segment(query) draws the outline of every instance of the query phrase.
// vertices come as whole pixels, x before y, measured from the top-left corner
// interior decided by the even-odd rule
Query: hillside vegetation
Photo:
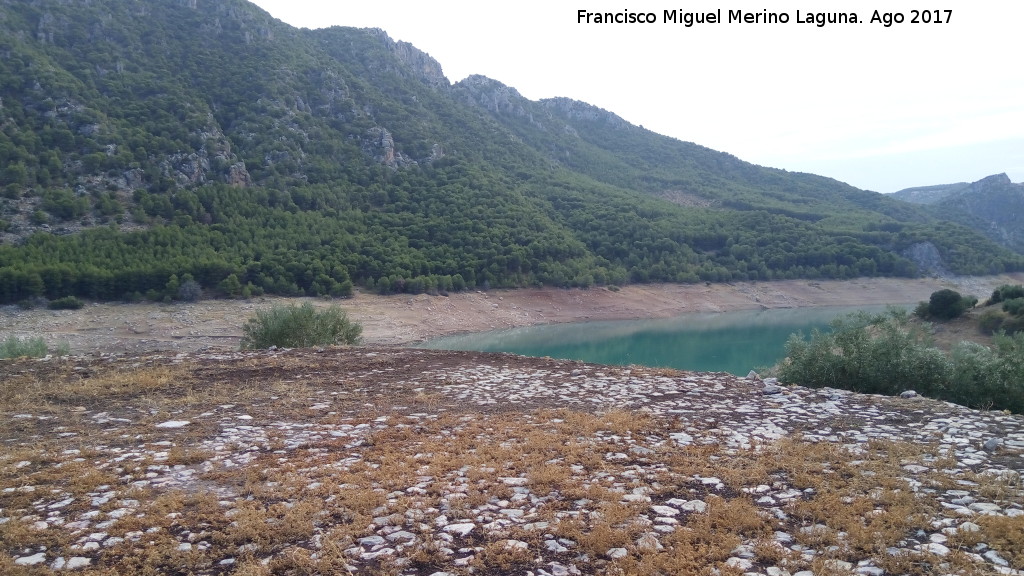
[[[970,184],[964,183],[904,189],[892,195],[896,198],[911,203],[926,205],[933,215],[960,223],[973,229],[1002,245],[1018,252],[1024,251],[1024,193],[1024,184],[1012,182],[1006,174],[996,174]]]
[[[896,395],[911,389],[923,395],[981,409],[1006,410],[1020,414],[1024,410],[1024,332],[1014,335],[996,334],[992,347],[965,340],[956,344],[948,354],[933,345],[930,325],[913,322],[905,310],[893,308],[884,314],[856,313],[830,322],[830,331],[814,331],[809,341],[800,334],[793,335],[786,344],[787,358],[773,369],[782,381],[813,387],[834,387],[862,393]]]
[[[979,233],[913,206],[822,177],[754,166],[730,155],[655,134],[590,105],[564,98],[531,102],[501,83],[476,75],[452,86],[436,61],[409,44],[393,41],[381,29],[294,29],[243,0],[130,3],[107,0],[78,3],[44,0],[0,5],[0,303],[70,296],[128,300],[261,294],[347,296],[356,284],[380,292],[441,292],[475,287],[576,286],[660,281],[679,282],[915,275],[925,270],[914,254],[938,254],[943,268],[959,274],[985,274],[1024,269],[1024,257],[997,246]]]

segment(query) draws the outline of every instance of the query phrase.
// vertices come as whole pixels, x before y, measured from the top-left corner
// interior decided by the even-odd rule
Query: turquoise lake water
[[[791,334],[801,331],[808,337],[812,329],[826,330],[831,319],[858,310],[881,312],[885,307],[824,307],[688,314],[670,319],[593,322],[545,325],[446,337],[429,341],[419,346],[423,348],[515,353],[528,356],[561,358],[616,365],[639,365],[714,372],[727,372],[743,376],[749,372],[773,365],[785,356],[785,344]]]

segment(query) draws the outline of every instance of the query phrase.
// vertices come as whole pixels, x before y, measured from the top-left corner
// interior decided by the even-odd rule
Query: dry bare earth
[[[610,367],[491,354],[362,347],[270,352],[1,361],[0,573],[29,574],[66,570],[94,574],[700,574],[825,575],[850,574],[1021,574],[1024,569],[1024,418],[917,398],[883,398],[840,391],[779,387],[727,375]]]
[[[698,285],[632,285],[615,292],[601,287],[588,290],[536,289],[457,293],[449,296],[409,295],[382,296],[361,294],[340,303],[364,328],[364,337],[369,344],[406,344],[453,333],[473,332],[549,323],[644,318],[667,318],[694,312],[717,312],[753,309],[912,303],[927,299],[932,292],[948,287],[984,298],[999,284],[1024,283],[1024,274],[985,277],[969,277],[950,280],[881,278],[842,281],[791,281]],[[192,304],[91,304],[78,311],[22,310],[15,306],[0,307],[0,336],[42,336],[52,345],[68,342],[73,353],[113,352],[194,351],[211,348],[237,348],[243,323],[258,310],[287,299],[267,298],[248,301],[208,300]],[[318,306],[328,306],[330,301],[304,298]]]

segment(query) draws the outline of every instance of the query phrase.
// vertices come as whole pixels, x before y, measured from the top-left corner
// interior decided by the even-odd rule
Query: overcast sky
[[[256,0],[256,4],[292,26],[314,28],[336,25],[383,28],[394,39],[409,42],[438,60],[452,83],[472,74],[482,74],[512,87],[531,100],[562,96],[594,104],[658,133],[730,153],[756,164],[830,176],[868,190],[892,192],[906,187],[975,180],[1005,171],[1015,183],[1024,180],[1024,71],[1019,31],[1024,29],[1024,2],[984,0],[903,1],[705,0],[582,1],[471,2],[392,0],[386,2],[310,0]],[[661,24],[664,10],[697,12],[741,10],[759,13],[766,8],[789,15],[789,24]],[[579,9],[592,12],[654,12],[658,24],[578,24]],[[863,23],[826,25],[800,24],[808,9],[855,12]],[[911,10],[923,8],[953,10],[948,24],[911,24]],[[880,14],[902,11],[906,22],[889,26],[868,23],[876,7]]]

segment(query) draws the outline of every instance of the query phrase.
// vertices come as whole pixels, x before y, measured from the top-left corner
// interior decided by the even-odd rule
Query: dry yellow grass
[[[588,574],[740,574],[726,563],[740,544],[749,546],[756,566],[839,575],[841,563],[870,558],[890,573],[926,576],[945,564],[953,574],[993,573],[966,554],[976,542],[985,542],[1016,568],[1024,568],[1024,518],[977,518],[980,530],[951,535],[949,557],[887,553],[945,513],[909,484],[904,466],[927,463],[930,469],[916,478],[923,486],[942,491],[972,480],[977,494],[1007,504],[1021,498],[1020,476],[945,472],[956,460],[935,445],[873,440],[854,452],[838,444],[809,442],[798,435],[740,450],[709,434],[684,447],[668,439],[682,424],[675,418],[631,410],[588,411],[546,407],[485,412],[459,406],[438,390],[410,389],[334,396],[342,376],[302,372],[297,378],[287,357],[264,362],[246,359],[224,373],[204,364],[90,366],[87,373],[62,364],[16,374],[19,390],[6,389],[0,403],[4,415],[30,413],[34,418],[4,418],[0,431],[7,444],[0,456],[0,516],[12,518],[0,526],[0,572],[15,574],[41,570],[13,565],[11,558],[45,546],[49,558],[79,556],[82,534],[55,527],[33,529],[53,500],[72,498],[61,512],[70,520],[95,511],[88,532],[106,520],[108,536],[125,539],[88,556],[96,559],[82,574],[343,574],[455,573],[522,574],[554,559]],[[213,443],[225,427],[251,423],[266,433],[261,441],[238,441],[235,451],[254,449],[246,463],[228,467]],[[383,527],[412,532],[416,539],[402,544],[400,554],[362,561],[360,539],[378,534]],[[651,507],[673,498],[706,502],[706,511],[679,513],[676,531],[654,535]],[[176,466],[193,473],[185,487],[132,486]],[[760,503],[749,488],[760,485],[798,494],[786,502]],[[469,519],[478,527],[466,537],[446,535],[436,520],[444,515],[449,523]],[[811,561],[775,540],[775,531],[790,531],[798,544],[820,551]],[[568,552],[547,554],[543,542],[554,537],[573,542]],[[187,428],[166,430],[155,425],[170,418],[193,421]],[[298,426],[323,430],[292,442]],[[99,506],[91,499],[110,490],[118,494]],[[389,364],[373,359],[364,369],[386,369]],[[342,428],[352,433],[334,437],[322,431]],[[722,480],[719,488],[700,482],[709,476]],[[99,412],[125,421],[97,422]],[[623,558],[608,557],[612,548],[626,549]],[[329,411],[309,408],[329,399]],[[279,421],[295,423],[295,428],[270,426]],[[507,509],[521,510],[521,518],[505,515]],[[421,414],[443,406],[443,414]]]
[[[1024,515],[1013,518],[994,516],[981,517],[977,522],[981,529],[978,538],[987,543],[994,549],[999,551],[1003,558],[1009,563],[1012,568],[1019,570],[1024,570]]]

